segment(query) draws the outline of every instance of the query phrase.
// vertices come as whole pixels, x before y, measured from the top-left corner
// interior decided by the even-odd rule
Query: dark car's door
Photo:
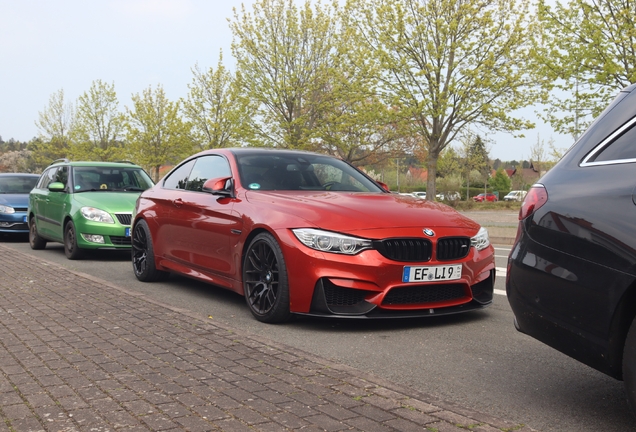
[[[170,239],[169,244],[165,244],[166,257],[186,265],[197,271],[212,272],[236,279],[237,266],[235,254],[239,253],[230,246],[238,240],[242,224],[240,218],[233,211],[233,198],[216,196],[202,191],[203,183],[210,178],[231,177],[230,166],[224,157],[213,155],[206,155],[195,159],[185,189],[165,190],[166,205],[170,205],[170,215],[161,229]]]

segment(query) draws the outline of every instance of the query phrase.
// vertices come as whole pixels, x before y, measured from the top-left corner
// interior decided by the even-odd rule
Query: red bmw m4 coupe
[[[134,274],[141,281],[159,280],[174,272],[214,284],[245,296],[248,306],[257,320],[270,323],[283,322],[294,314],[325,317],[372,318],[435,316],[484,308],[492,303],[495,274],[494,253],[486,230],[446,205],[388,192],[387,188],[344,161],[330,156],[306,152],[255,148],[205,150],[181,162],[154,187],[140,194],[135,210],[132,233]]]

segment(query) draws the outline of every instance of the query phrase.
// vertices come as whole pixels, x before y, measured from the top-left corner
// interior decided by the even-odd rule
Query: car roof
[[[40,175],[41,174],[29,173],[0,173],[0,176],[3,177],[15,176],[34,177],[39,177]]]
[[[57,160],[50,164],[49,166],[69,165],[75,167],[134,167],[139,168],[139,166],[131,162],[125,161],[110,162],[100,161],[75,161],[61,160]]]

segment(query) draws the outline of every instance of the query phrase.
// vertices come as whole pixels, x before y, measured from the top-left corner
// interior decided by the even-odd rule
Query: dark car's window
[[[269,152],[250,154],[238,154],[237,159],[241,183],[245,188],[253,190],[319,190],[342,191],[378,192],[384,192],[379,186],[359,171],[341,160],[334,158],[320,155],[279,152]]]
[[[596,162],[617,161],[629,159],[636,159],[636,126],[632,126],[632,127],[619,136],[603,149],[593,161]]]
[[[180,166],[170,173],[163,182],[163,187],[170,189],[185,189],[187,184],[188,177],[193,166],[195,161],[192,160]]]
[[[0,193],[5,194],[28,194],[35,186],[38,181],[38,177],[34,176],[14,175],[9,176],[0,176]]]
[[[54,181],[53,179],[58,169],[58,167],[53,167],[48,169],[42,174],[42,175],[40,179],[37,184],[36,188],[41,189],[46,189],[50,183]]]
[[[130,168],[116,167],[85,167],[74,167],[73,172],[73,188],[74,192],[96,191],[142,191],[148,189],[153,185],[152,181],[146,173],[141,168],[132,166]]]
[[[231,176],[231,170],[227,161],[225,158],[218,156],[203,156],[198,158],[197,158],[194,166],[189,176],[186,189],[194,191],[202,191],[203,184],[210,178],[229,177]]]

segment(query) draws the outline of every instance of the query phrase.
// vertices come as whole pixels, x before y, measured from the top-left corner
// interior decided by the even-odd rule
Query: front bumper
[[[495,278],[494,249],[490,246],[480,252],[472,248],[466,257],[452,261],[430,261],[422,263],[398,262],[387,259],[376,250],[367,250],[353,256],[319,252],[304,246],[291,235],[281,234],[281,245],[286,258],[290,295],[290,309],[293,313],[306,315],[354,318],[377,318],[416,317],[452,314],[484,308],[492,304]],[[432,266],[462,264],[462,278],[453,281],[408,283],[402,282],[404,267],[416,265]]]
[[[118,223],[113,224],[109,224],[86,221],[86,222],[76,224],[76,228],[78,233],[77,238],[78,246],[83,249],[131,249],[131,244],[130,227],[122,225]],[[101,236],[104,242],[102,243],[91,241],[89,236]]]
[[[26,212],[17,212],[9,214],[4,213],[0,214],[0,233],[16,233],[25,234],[29,232],[29,228],[26,219]]]
[[[428,316],[448,315],[486,308],[492,304],[495,275],[495,271],[491,270],[488,278],[470,287],[471,299],[465,303],[466,293],[464,284],[443,284],[431,285],[424,287],[420,285],[401,288],[395,288],[391,289],[393,307],[387,308],[385,303],[379,305],[368,301],[377,295],[373,292],[339,287],[330,282],[328,278],[320,279],[315,286],[310,311],[302,315],[326,317],[363,318],[369,319],[386,318],[414,318]],[[445,305],[439,299],[440,295],[450,301],[450,305]],[[394,307],[399,304],[403,307]]]

